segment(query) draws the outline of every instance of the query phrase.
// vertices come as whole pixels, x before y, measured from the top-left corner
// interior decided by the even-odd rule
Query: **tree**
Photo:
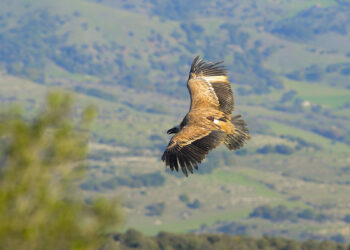
[[[350,214],[349,214],[345,215],[345,217],[343,219],[344,222],[349,223],[350,223]]]
[[[160,202],[158,203],[154,203],[149,205],[145,207],[147,211],[146,214],[148,216],[162,216],[165,210],[165,202]]]
[[[200,208],[201,204],[199,200],[197,199],[196,199],[191,203],[187,203],[187,207],[188,207],[192,209],[196,209]]]
[[[83,161],[87,153],[88,131],[89,125],[95,114],[94,109],[90,107],[85,109],[80,120],[73,123],[72,97],[68,94],[56,92],[48,95],[45,109],[32,120],[24,119],[21,113],[12,110],[0,114],[0,243],[2,249],[98,249],[105,239],[103,232],[108,227],[119,225],[122,219],[119,204],[99,199],[94,199],[87,203],[74,196],[73,182],[80,178],[84,169]]]
[[[281,154],[288,155],[293,153],[294,151],[294,149],[287,145],[283,144],[278,144],[280,145],[276,145],[275,148],[275,152]]]
[[[183,194],[179,195],[179,200],[185,203],[188,203],[190,200],[189,196],[186,194]]]

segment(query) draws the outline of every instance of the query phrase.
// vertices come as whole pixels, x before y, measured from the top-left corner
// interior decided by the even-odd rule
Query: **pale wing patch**
[[[222,75],[218,76],[210,76],[200,77],[203,78],[207,81],[211,83],[214,82],[218,82],[229,83],[227,77],[228,76]]]

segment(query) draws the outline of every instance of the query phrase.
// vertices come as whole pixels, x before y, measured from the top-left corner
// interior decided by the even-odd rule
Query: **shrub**
[[[190,200],[189,196],[186,194],[182,194],[179,196],[179,200],[185,203],[188,203]]]
[[[157,203],[149,205],[145,207],[147,211],[146,214],[148,216],[161,216],[163,213],[165,209],[165,203],[163,202],[159,202],[161,203]]]
[[[133,188],[146,187],[156,187],[163,186],[165,182],[165,178],[158,170],[157,172],[146,174],[133,175],[129,177],[114,177],[114,178],[119,185],[126,186]]]
[[[196,199],[191,203],[187,203],[187,207],[191,208],[192,209],[197,209],[201,207],[201,204],[199,200],[197,199]]]
[[[106,239],[102,233],[107,227],[118,225],[121,220],[119,205],[100,199],[92,199],[87,202],[75,196],[72,190],[72,180],[79,179],[81,171],[86,168],[82,161],[85,159],[87,151],[88,133],[89,124],[95,115],[91,107],[85,110],[79,123],[72,123],[72,99],[70,95],[62,93],[51,93],[48,98],[46,106],[41,113],[32,119],[24,118],[21,114],[10,112],[0,114],[0,176],[0,236],[1,248],[8,249],[98,249]],[[82,186],[89,189],[94,187],[94,183],[87,183]]]
[[[287,145],[281,144],[280,145],[276,145],[275,148],[275,152],[280,154],[289,155],[293,153],[294,151],[294,149]]]
[[[343,219],[344,222],[349,223],[350,223],[350,214],[349,214],[345,215],[345,217]]]
[[[257,153],[264,154],[274,153],[275,151],[274,147],[271,145],[266,145],[261,148],[256,150]]]

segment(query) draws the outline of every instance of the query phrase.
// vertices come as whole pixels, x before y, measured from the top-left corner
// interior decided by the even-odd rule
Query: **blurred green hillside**
[[[59,1],[39,0],[2,0],[0,11],[0,97],[1,109],[13,103],[21,103],[26,118],[32,118],[41,105],[43,98],[50,88],[63,88],[75,92],[78,102],[77,114],[86,104],[93,104],[99,108],[99,115],[92,128],[93,135],[90,141],[89,170],[84,180],[76,183],[76,191],[88,200],[98,194],[111,198],[120,197],[127,212],[126,228],[133,227],[149,235],[153,235],[160,231],[181,232],[222,232],[233,235],[242,234],[252,236],[272,235],[300,239],[330,239],[340,242],[350,242],[350,155],[350,4],[343,0],[282,0],[214,1],[102,0],[63,0]],[[189,101],[186,85],[190,64],[196,54],[212,61],[225,61],[235,94],[236,112],[243,114],[248,123],[253,139],[244,148],[234,154],[222,148],[215,150],[201,166],[199,172],[186,179],[165,170],[160,158],[169,138],[164,131],[179,122],[188,109]]]

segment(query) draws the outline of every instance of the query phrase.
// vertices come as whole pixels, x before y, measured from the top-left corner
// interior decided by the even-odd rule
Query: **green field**
[[[290,80],[285,78],[283,80],[286,87],[293,90],[297,91],[299,97],[305,100],[315,104],[323,105],[327,107],[333,108],[337,108],[349,102],[350,98],[350,91],[341,88],[337,88],[326,86],[320,86],[318,85],[314,86],[313,83],[309,83],[297,81]]]

